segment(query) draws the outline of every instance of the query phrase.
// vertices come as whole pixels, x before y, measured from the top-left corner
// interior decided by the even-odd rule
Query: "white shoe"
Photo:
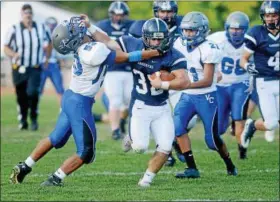
[[[138,183],[139,186],[145,188],[146,188],[150,187],[151,183],[152,182],[145,181],[141,178]]]
[[[273,131],[266,131],[265,134],[265,140],[268,142],[273,142],[273,141],[275,137],[275,130],[271,130]]]
[[[250,125],[252,124],[253,120],[249,118],[249,119],[246,120],[245,124],[244,129],[241,134],[240,138],[241,140],[241,144],[244,148],[248,148],[248,147],[250,143],[250,141],[252,137],[250,133]]]
[[[126,135],[123,140],[122,143],[122,148],[124,152],[127,152],[131,150],[133,148],[131,146],[132,142],[129,135]]]

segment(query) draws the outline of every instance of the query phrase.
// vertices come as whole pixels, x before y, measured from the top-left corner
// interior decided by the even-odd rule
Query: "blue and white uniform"
[[[129,63],[123,63],[121,64],[115,64],[109,68],[104,81],[104,89],[105,93],[108,97],[109,105],[109,109],[120,110],[126,109],[129,105],[132,86],[133,81],[131,72],[131,68]],[[111,19],[104,19],[106,20],[99,21],[96,25],[104,31],[110,38],[115,40],[124,35],[128,35],[128,32],[130,27],[134,21],[132,20],[125,20],[121,25],[112,23]],[[108,107],[105,105],[106,109]]]
[[[103,43],[95,42],[90,42],[84,44],[78,48],[77,52],[74,55],[75,60],[72,67],[72,77],[69,89],[64,92],[62,99],[62,110],[60,114],[55,128],[49,137],[52,144],[55,148],[60,148],[64,146],[72,133],[73,135],[77,149],[77,153],[84,162],[85,163],[89,163],[93,161],[95,156],[96,130],[94,120],[91,112],[94,101],[94,97],[101,87],[108,67],[112,66],[115,60],[116,55],[115,51],[109,50]]]
[[[231,113],[232,120],[236,121],[247,120],[247,111],[250,95],[248,91],[249,85],[249,75],[244,69],[240,67],[239,63],[244,50],[244,43],[241,47],[237,48],[233,46],[226,36],[226,31],[221,32],[217,32],[209,36],[208,35],[208,39],[214,41],[219,47],[221,51],[222,57],[221,61],[218,66],[218,70],[222,75],[222,79],[217,85],[217,93],[219,121],[219,126],[220,134],[224,134],[226,131],[229,124],[229,117]]]
[[[261,25],[258,25],[253,27],[249,30],[245,36],[245,48],[248,52],[253,54],[254,58],[254,63],[257,71],[259,72],[257,76],[255,76],[255,83],[258,96],[259,100],[259,105],[262,116],[264,120],[264,125],[268,130],[272,130],[278,127],[278,121],[280,120],[279,113],[279,91],[280,69],[279,65],[280,51],[280,33],[278,32],[276,36],[269,32],[265,26]]]
[[[54,48],[51,53],[51,58],[50,56],[48,67],[43,69],[41,76],[40,91],[41,95],[43,92],[46,80],[49,77],[51,80],[55,88],[57,93],[61,95],[64,93],[63,81],[58,59],[60,59],[61,55],[56,52]],[[44,56],[43,62],[45,62],[46,58]]]
[[[215,71],[212,85],[210,87],[193,89],[189,89],[183,90],[180,99],[175,108],[174,116],[175,128],[175,135],[178,137],[183,135],[188,132],[187,127],[189,123],[193,116],[198,115],[201,119],[203,123],[205,132],[205,139],[207,146],[211,149],[215,150],[219,147],[218,144],[220,145],[223,143],[218,133],[218,114],[217,105],[216,88],[218,64],[220,63],[221,59],[221,55],[220,51],[215,43],[206,40],[199,45],[194,49],[192,51],[188,51],[186,46],[183,45],[181,39],[179,38],[175,41],[174,47],[182,53],[186,57],[187,61],[187,68],[189,77],[192,82],[196,82],[204,78],[204,64],[215,64]]]
[[[186,60],[182,54],[174,49],[172,49],[163,56],[131,64],[134,83],[133,85],[132,96],[130,107],[130,117],[131,115],[129,130],[132,143],[132,147],[135,151],[142,152],[148,149],[150,132],[153,135],[157,145],[157,151],[168,154],[171,150],[174,137],[174,125],[170,107],[167,102],[169,94],[167,90],[157,89],[151,86],[148,76],[162,69],[172,72],[172,71],[186,68]],[[124,51],[128,52],[145,49],[142,39],[137,39],[130,36],[122,36],[118,41]]]

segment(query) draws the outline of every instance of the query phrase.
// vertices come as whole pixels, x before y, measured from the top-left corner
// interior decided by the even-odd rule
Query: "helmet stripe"
[[[159,25],[159,21],[157,17],[156,19],[158,32],[159,31],[160,31]]]

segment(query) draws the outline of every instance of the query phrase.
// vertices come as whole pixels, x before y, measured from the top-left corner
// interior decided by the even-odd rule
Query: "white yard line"
[[[94,172],[78,173],[74,173],[70,175],[80,177],[91,176],[131,176],[141,175],[145,172],[116,172],[108,171],[104,171],[102,172]],[[266,173],[268,172],[273,173],[277,173],[280,171],[277,169],[265,169],[261,170],[259,169],[251,170],[250,168],[250,172],[259,173]],[[161,171],[160,170],[159,175],[164,174],[174,174],[174,176],[177,172],[181,172],[183,170],[175,170],[175,169],[171,171]],[[46,174],[40,173],[33,173],[28,176],[33,177],[44,177],[48,175],[46,172]],[[226,170],[224,169],[222,170],[216,170],[211,172],[218,173],[224,173],[226,176]],[[209,172],[208,170],[204,171],[205,170],[200,170],[199,169],[200,173]]]

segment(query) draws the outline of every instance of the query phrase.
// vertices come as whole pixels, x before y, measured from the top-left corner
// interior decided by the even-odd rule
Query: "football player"
[[[122,64],[118,64],[113,67],[109,69],[104,81],[104,89],[105,93],[108,97],[109,109],[109,117],[112,133],[112,139],[116,140],[120,139],[125,132],[125,125],[127,114],[128,105],[129,105],[133,82],[130,65],[127,63]],[[120,1],[116,1],[111,3],[108,10],[109,18],[101,21],[95,24],[100,28],[107,33],[110,38],[114,40],[124,35],[128,35],[129,28],[134,21],[128,19],[129,13],[129,9],[128,5],[124,2]]]
[[[237,175],[237,170],[232,161],[225,145],[219,134],[218,127],[218,115],[216,91],[217,72],[217,66],[221,61],[221,53],[218,45],[213,42],[206,40],[206,38],[209,32],[209,22],[207,17],[201,12],[191,12],[186,14],[181,22],[182,36],[176,40],[174,47],[182,53],[183,53],[187,60],[187,65],[188,73],[191,83],[187,90],[184,90],[175,108],[174,116],[175,128],[175,133],[177,141],[184,156],[186,161],[187,167],[183,173],[178,173],[175,178],[199,178],[200,174],[197,168],[192,151],[190,139],[187,133],[187,126],[192,117],[197,114],[201,119],[203,123],[205,134],[205,141],[209,149],[216,151],[220,154],[226,165],[228,175]]]
[[[126,53],[122,52],[117,43],[106,35],[95,26],[89,24],[88,16],[82,15],[79,17],[72,17],[70,21],[65,21],[57,26],[52,33],[52,37],[53,45],[57,52],[63,54],[67,54],[73,51],[75,59],[72,68],[72,78],[69,89],[63,94],[62,101],[62,110],[57,121],[55,128],[49,136],[40,141],[29,157],[23,162],[21,162],[13,168],[10,178],[12,183],[22,183],[26,175],[31,172],[33,165],[53,148],[57,149],[63,147],[67,142],[72,133],[73,135],[77,150],[76,154],[70,157],[62,164],[60,168],[45,181],[40,185],[45,186],[61,186],[64,178],[84,164],[88,164],[93,162],[95,158],[96,130],[91,110],[94,101],[94,97],[102,85],[107,69],[115,62],[119,63],[128,61],[133,62],[139,61],[143,59],[148,59],[152,56],[159,56],[159,52],[155,50],[143,51],[145,52],[138,51],[130,53]],[[87,35],[87,30],[90,34],[90,36]],[[116,51],[110,50],[115,49]]]
[[[256,25],[249,30],[245,36],[245,51],[239,64],[250,74],[254,75],[255,85],[259,100],[259,107],[261,112],[262,118],[257,120],[247,119],[244,129],[241,136],[241,143],[243,147],[247,148],[256,130],[267,131],[272,131],[279,127],[279,89],[280,69],[279,65],[280,51],[279,49],[280,45],[280,36],[279,32],[280,28],[280,1],[264,1],[261,6],[260,11],[260,16],[264,25]],[[254,58],[254,62],[250,62],[249,59],[253,54]]]
[[[62,95],[64,91],[62,76],[60,69],[60,64],[63,63],[63,60],[59,54],[53,49],[52,50],[51,56],[48,62],[48,66],[47,67],[43,69],[41,76],[40,93],[41,95],[43,92],[44,88],[47,77],[51,77],[50,78],[54,86],[59,97],[59,103],[60,105]],[[51,32],[52,33],[54,29],[57,25],[58,24],[56,18],[52,17],[50,17],[46,19],[45,23],[49,28]],[[46,60],[44,57],[44,61]]]
[[[249,27],[249,19],[247,15],[237,10],[229,15],[225,23],[225,31],[215,33],[206,38],[213,41],[218,45],[222,55],[222,59],[218,67],[219,71],[222,75],[222,80],[217,83],[217,92],[218,114],[219,134],[221,135],[225,133],[229,124],[229,117],[231,114],[231,119],[235,122],[234,125],[235,126],[234,130],[236,139],[237,139],[240,159],[246,159],[246,149],[241,146],[240,141],[240,136],[244,128],[245,122],[247,118],[247,111],[250,97],[249,86],[249,75],[244,69],[239,66],[240,59],[244,50],[244,37]]]
[[[138,185],[144,187],[148,187],[157,173],[165,163],[172,148],[172,143],[174,139],[174,126],[172,114],[168,102],[168,89],[181,90],[187,88],[189,84],[189,80],[185,71],[186,67],[186,59],[181,53],[173,48],[170,48],[172,42],[171,41],[167,24],[162,20],[158,18],[153,18],[147,21],[146,21],[143,27],[143,34],[141,40],[130,36],[125,36],[121,37],[117,40],[124,51],[128,52],[146,49],[156,49],[161,45],[165,44],[169,51],[162,56],[131,64],[134,82],[130,107],[130,116],[129,133],[132,144],[131,143],[132,149],[138,153],[143,153],[148,149],[149,143],[149,137],[150,133],[153,135],[156,143],[156,150],[149,162],[148,167],[144,175],[140,180]],[[159,71],[163,69],[174,74],[175,79],[170,81],[161,81]],[[159,75],[153,80],[148,76],[154,74]]]

